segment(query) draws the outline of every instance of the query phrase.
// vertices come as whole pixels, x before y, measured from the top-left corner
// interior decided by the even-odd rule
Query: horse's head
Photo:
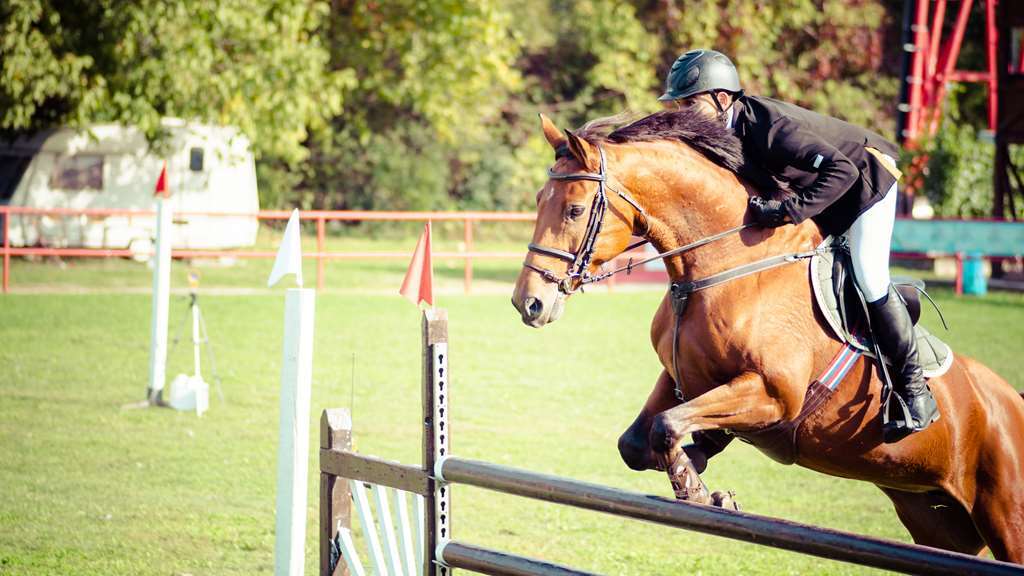
[[[556,153],[556,162],[549,172],[549,179],[537,194],[537,217],[533,237],[511,301],[528,326],[539,327],[558,319],[563,311],[566,297],[593,280],[601,264],[620,254],[627,245],[632,234],[634,222],[643,215],[638,205],[625,192],[621,184],[609,172],[609,157],[605,149],[567,131],[563,134],[546,116],[540,115],[544,134]]]

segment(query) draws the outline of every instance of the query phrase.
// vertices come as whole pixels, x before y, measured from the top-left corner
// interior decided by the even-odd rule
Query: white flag
[[[294,209],[288,221],[282,242],[278,250],[274,265],[268,280],[268,287],[272,287],[285,275],[291,273],[295,274],[296,283],[298,287],[303,287],[302,268],[302,255],[300,242],[299,209]]]

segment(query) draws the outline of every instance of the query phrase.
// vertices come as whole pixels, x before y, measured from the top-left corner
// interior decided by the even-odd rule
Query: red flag
[[[167,164],[165,160],[162,169],[157,181],[155,189],[154,196],[162,196],[169,199],[170,193],[167,183]]]
[[[425,301],[433,307],[433,299],[432,290],[433,276],[431,250],[431,224],[429,220],[425,225],[425,229],[416,246],[414,254],[399,293],[415,304]]]

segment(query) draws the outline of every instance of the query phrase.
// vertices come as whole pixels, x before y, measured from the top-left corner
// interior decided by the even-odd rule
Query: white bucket
[[[209,385],[199,376],[190,376],[180,373],[173,381],[171,385],[169,404],[174,409],[185,411],[194,410],[199,417],[209,408]]]

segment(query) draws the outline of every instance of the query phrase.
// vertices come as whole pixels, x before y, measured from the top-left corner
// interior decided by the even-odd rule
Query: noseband
[[[523,266],[537,272],[547,281],[557,284],[559,291],[567,295],[581,289],[584,285],[600,281],[611,274],[591,275],[588,270],[595,251],[598,237],[601,231],[608,202],[605,188],[610,188],[607,181],[605,154],[601,147],[597,146],[600,157],[599,172],[587,172],[558,173],[549,168],[548,176],[551,180],[574,181],[594,181],[598,183],[598,190],[593,199],[586,231],[583,239],[575,253],[531,243],[527,246],[529,251],[563,260],[569,264],[566,277],[560,277],[549,269],[543,268],[524,261]],[[637,202],[622,191],[614,191],[635,208],[643,216],[644,212]],[[647,242],[645,241],[628,247],[626,251]]]

